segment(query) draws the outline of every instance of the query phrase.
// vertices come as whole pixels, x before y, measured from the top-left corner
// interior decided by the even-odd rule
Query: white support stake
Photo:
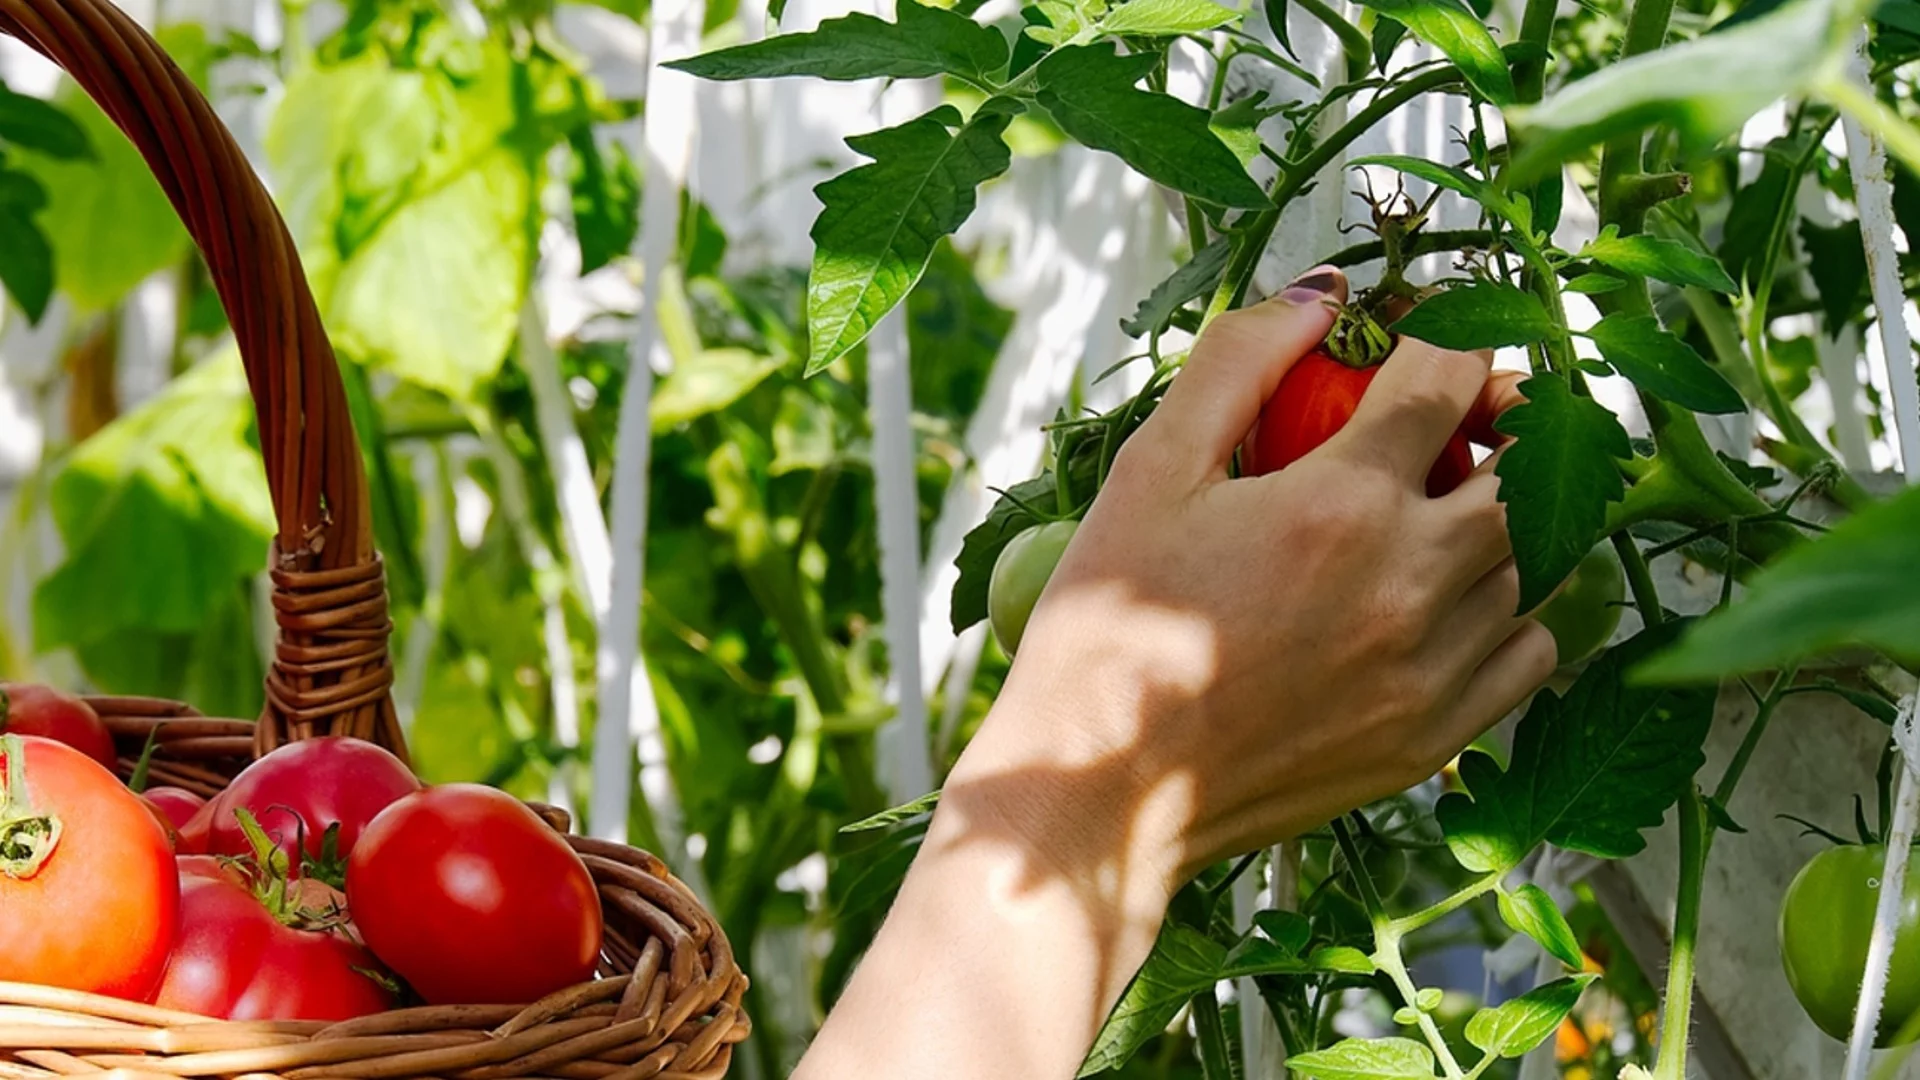
[[[897,700],[894,718],[880,733],[883,782],[896,802],[917,797],[933,788],[928,735],[928,710],[921,669],[920,522],[916,447],[913,433],[908,341],[904,312],[897,308],[878,325],[868,341],[869,415],[873,430],[872,449],[885,633],[889,657],[889,693]]]
[[[1842,120],[1860,217],[1873,299],[1877,310],[1886,380],[1894,406],[1904,471],[1909,484],[1920,483],[1920,388],[1916,386],[1905,319],[1905,301],[1893,242],[1892,191],[1884,145],[1847,115]],[[1920,703],[1920,690],[1905,701],[1895,731],[1905,766],[1900,772],[1893,821],[1886,839],[1886,855],[1860,999],[1857,1005],[1844,1074],[1847,1080],[1866,1080],[1885,991],[1909,856],[1920,811],[1920,783],[1916,783],[1915,768],[1920,759],[1920,739],[1915,736],[1915,712]],[[1865,37],[1860,38],[1853,61],[1853,77],[1865,79]]]
[[[645,175],[639,257],[645,277],[640,319],[629,350],[629,369],[616,431],[611,522],[612,567],[610,608],[601,623],[596,661],[600,708],[595,740],[591,829],[596,837],[624,841],[630,796],[630,754],[638,754],[640,785],[664,849],[661,853],[699,891],[698,860],[688,857],[679,803],[667,764],[657,708],[640,648],[640,618],[651,440],[650,401],[654,373],[672,365],[660,333],[659,304],[679,233],[679,203],[692,151],[697,116],[694,79],[661,65],[697,52],[704,14],[704,0],[660,0],[652,7],[644,132]]]

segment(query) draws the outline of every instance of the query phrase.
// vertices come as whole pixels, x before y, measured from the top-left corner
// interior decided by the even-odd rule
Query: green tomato
[[[1625,591],[1624,573],[1611,544],[1603,542],[1588,553],[1577,567],[1561,592],[1543,606],[1535,616],[1552,634],[1556,641],[1559,664],[1566,665],[1584,659],[1606,644],[1620,622]]]
[[[1016,651],[1035,605],[1079,525],[1074,519],[1041,524],[1026,529],[1009,541],[996,559],[989,581],[988,597],[989,621],[996,638],[1009,657]]]
[[[1864,971],[1886,849],[1878,845],[1834,847],[1814,857],[1800,870],[1785,893],[1779,923],[1780,950],[1788,981],[1808,1016],[1826,1033],[1843,1041],[1848,1038]],[[1920,875],[1910,866],[1900,908],[1895,943],[1876,1043],[1885,1047],[1920,1009]]]

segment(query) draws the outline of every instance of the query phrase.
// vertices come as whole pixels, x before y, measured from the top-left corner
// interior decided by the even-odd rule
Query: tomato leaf
[[[1826,228],[1803,218],[1798,229],[1809,261],[1808,275],[1818,291],[1825,332],[1831,338],[1837,337],[1848,321],[1860,311],[1868,291],[1868,273],[1861,227],[1857,219]]]
[[[0,84],[0,140],[59,159],[83,159],[93,157],[92,143],[86,130],[71,116],[56,105],[38,98],[14,92]]]
[[[1305,949],[1311,937],[1312,929],[1311,919],[1301,913],[1279,909],[1267,909],[1254,914],[1251,921],[1258,930],[1283,950],[1296,955]]]
[[[1295,1074],[1315,1080],[1431,1080],[1435,1075],[1436,1060],[1431,1050],[1423,1044],[1407,1038],[1390,1038],[1367,1040],[1347,1038],[1327,1048],[1289,1057],[1286,1064]]]
[[[1738,293],[1738,287],[1718,261],[1712,256],[1675,241],[1644,235],[1619,237],[1616,226],[1609,225],[1582,249],[1579,255],[1624,272],[1682,286],[1693,285],[1725,293]]]
[[[1499,499],[1506,504],[1515,558],[1521,578],[1520,610],[1527,611],[1541,604],[1601,537],[1608,503],[1622,499],[1626,488],[1615,461],[1631,458],[1631,447],[1617,417],[1593,399],[1574,395],[1564,379],[1542,374],[1522,382],[1520,389],[1527,402],[1509,409],[1496,423],[1496,430],[1517,439],[1502,455],[1495,471],[1500,480]]]
[[[1298,954],[1262,937],[1249,935],[1236,943],[1224,960],[1218,973],[1221,978],[1233,978],[1266,975],[1307,974],[1315,969]]]
[[[1169,95],[1141,90],[1135,85],[1160,63],[1158,53],[1118,56],[1109,45],[1060,47],[1039,62],[1039,101],[1066,133],[1091,148],[1115,154],[1149,179],[1209,203],[1234,208],[1257,208],[1269,205],[1266,195],[1229,148],[1209,127],[1209,113]]]
[[[1007,40],[996,30],[957,13],[908,1],[898,5],[895,24],[860,12],[824,21],[812,32],[783,34],[669,63],[668,67],[703,78],[722,81],[791,76],[810,76],[839,82],[875,78],[920,78],[951,74],[985,89],[994,89],[1010,61]]]
[[[1650,662],[1639,675],[1649,681],[1676,682],[1711,679],[1721,675],[1760,670],[1791,659],[1821,655],[1852,644],[1877,649],[1906,662],[1920,661],[1920,580],[1913,575],[1914,538],[1920,535],[1920,488],[1912,488],[1835,525],[1829,533],[1791,551],[1751,580],[1741,601],[1698,622],[1674,650]]]
[[[1378,968],[1365,953],[1356,948],[1345,946],[1330,946],[1314,950],[1308,957],[1308,963],[1315,970],[1324,972],[1365,976],[1374,974]]]
[[[1519,1057],[1547,1039],[1571,1011],[1584,990],[1598,976],[1584,974],[1553,980],[1496,1007],[1479,1011],[1466,1024],[1465,1035],[1469,1043],[1489,1054],[1507,1058]]]
[[[1560,909],[1546,892],[1537,885],[1527,884],[1509,893],[1503,892],[1497,898],[1498,913],[1507,926],[1531,938],[1550,954],[1567,966],[1578,970],[1583,964],[1582,952],[1576,937]]]
[[[1100,29],[1107,34],[1163,37],[1200,33],[1219,27],[1240,18],[1239,13],[1208,0],[1131,0],[1112,9],[1100,23]]]
[[[1355,158],[1348,163],[1349,167],[1380,166],[1396,170],[1454,192],[1474,201],[1481,201],[1488,191],[1485,183],[1459,168],[1408,155],[1392,154],[1381,154]]]
[[[1496,105],[1508,105],[1514,101],[1515,93],[1510,71],[1500,47],[1478,17],[1460,0],[1359,0],[1361,5],[1403,24],[1417,37],[1440,50],[1456,65],[1474,89]]]
[[[961,551],[954,561],[959,573],[952,590],[950,604],[950,620],[954,633],[958,634],[988,617],[988,587],[993,566],[1001,551],[1017,534],[1038,521],[1026,507],[1045,513],[1055,513],[1056,487],[1051,473],[1016,485],[996,501],[985,520],[965,535]]]
[[[572,163],[569,181],[575,229],[582,260],[581,275],[589,273],[630,252],[639,229],[640,181],[636,166],[623,144],[613,139],[603,148],[595,138],[590,125],[582,125],[569,135]]]
[[[1454,855],[1471,871],[1505,873],[1543,841],[1603,858],[1627,857],[1645,848],[1641,830],[1656,826],[1704,761],[1702,747],[1711,722],[1716,694],[1712,687],[1664,688],[1628,685],[1626,671],[1672,642],[1682,624],[1668,621],[1607,652],[1586,669],[1562,697],[1544,689],[1536,697],[1516,730],[1510,763],[1504,773],[1489,755],[1472,750],[1460,759],[1460,776],[1470,794],[1449,793],[1437,804],[1436,815]]]
[[[53,251],[46,236],[27,211],[16,205],[0,201],[0,285],[25,314],[30,323],[38,323],[51,299],[55,274]],[[12,177],[23,179],[20,174],[0,173],[0,181]]]
[[[1607,362],[1639,387],[1673,403],[1699,413],[1726,414],[1745,412],[1746,402],[1727,380],[1687,343],[1661,327],[1656,316],[1616,313],[1602,319],[1587,332]]]
[[[1526,344],[1544,340],[1556,333],[1556,325],[1535,296],[1511,286],[1494,282],[1481,282],[1450,288],[1423,301],[1390,327],[1391,331],[1419,339],[1444,348],[1464,351]]]
[[[1679,135],[1683,154],[1705,149],[1738,129],[1746,120],[1780,98],[1795,94],[1821,74],[1858,24],[1835,16],[1842,0],[1795,0],[1776,11],[1724,32],[1711,34],[1617,62],[1573,82],[1537,106],[1506,110],[1518,146],[1525,146],[1507,173],[1510,185],[1528,185],[1585,148],[1620,133],[1641,131],[1656,125],[1671,125]]]
[[[1611,275],[1598,273],[1588,273],[1576,276],[1565,283],[1564,287],[1566,291],[1590,295],[1596,295],[1615,291],[1628,285],[1625,280]]]
[[[662,379],[649,404],[649,417],[652,430],[658,434],[726,408],[747,394],[784,366],[782,358],[759,355],[741,348],[702,349],[690,362],[680,363]]]
[[[1086,1078],[1124,1065],[1145,1043],[1162,1032],[1195,993],[1212,990],[1228,953],[1225,947],[1200,932],[1168,922],[1164,924],[1149,957],[1113,1009],[1077,1075]]]
[[[1143,337],[1166,325],[1176,311],[1186,303],[1209,294],[1218,285],[1231,253],[1231,238],[1223,235],[1207,245],[1155,287],[1130,316],[1121,323],[1122,331],[1132,337]]]
[[[908,294],[929,263],[938,239],[954,233],[974,210],[978,185],[1005,172],[1012,157],[1002,137],[1017,105],[994,98],[963,124],[957,110],[945,105],[899,126],[848,138],[848,146],[873,160],[814,188],[824,207],[810,234],[816,246],[808,292],[808,322],[811,348],[806,375],[818,373],[861,342],[879,320]]]
[[[930,812],[937,807],[942,792],[937,789],[909,802],[886,810],[842,827],[837,831],[842,834],[852,834],[883,829]]]

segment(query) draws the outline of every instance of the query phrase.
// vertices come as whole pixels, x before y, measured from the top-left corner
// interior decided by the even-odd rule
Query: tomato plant
[[[1554,635],[1560,663],[1566,665],[1585,659],[1608,642],[1620,623],[1626,591],[1624,574],[1617,556],[1607,544],[1595,547],[1581,562],[1559,592],[1538,610],[1535,617]]]
[[[176,925],[179,889],[166,836],[145,805],[96,762],[62,743],[29,736],[0,735],[0,885],[0,980],[28,982],[145,1001],[160,977]]]
[[[1813,857],[1794,877],[1782,901],[1778,930],[1781,955],[1789,984],[1810,1018],[1827,1034],[1844,1041],[1851,1031],[1882,882],[1883,846],[1835,846]],[[1876,1045],[1887,1046],[1915,1014],[1920,1012],[1920,872],[1909,871],[1898,910],[1897,930]]]
[[[1078,521],[1064,520],[1032,526],[1010,540],[995,561],[988,589],[989,619],[995,637],[1010,656],[1016,651],[1032,613],[1046,584],[1078,528]]]
[[[603,923],[598,894],[585,866],[562,837],[519,801],[495,789],[469,783],[432,787],[395,802],[370,824],[348,862],[347,897],[358,927],[372,951],[432,1004],[522,1004],[591,977],[600,954]]]
[[[252,854],[253,846],[234,811],[247,810],[284,852],[303,850],[309,860],[343,859],[349,856],[367,824],[394,801],[421,788],[421,783],[395,755],[371,743],[342,736],[292,742],[255,761],[206,807],[206,854],[237,856]],[[327,835],[337,827],[333,850],[329,853]],[[198,834],[192,822],[182,832]]]
[[[116,766],[117,756],[111,735],[92,707],[79,698],[41,685],[17,683],[0,683],[0,733],[49,738],[73,747],[110,770]]]
[[[382,1011],[394,1005],[394,994],[381,980],[378,961],[353,939],[342,896],[331,888],[309,878],[289,883],[285,864],[274,870],[261,864],[201,855],[178,858],[180,903],[178,927],[154,1004],[225,1020],[345,1020]]]

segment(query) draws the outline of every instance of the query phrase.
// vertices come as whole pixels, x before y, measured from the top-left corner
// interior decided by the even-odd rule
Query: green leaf
[[[471,401],[504,361],[515,336],[535,253],[537,177],[543,175],[545,146],[529,143],[513,59],[504,43],[490,43],[478,52],[476,69],[456,79],[440,67],[401,71],[370,52],[350,62],[295,73],[269,126],[265,145],[280,199],[334,343],[344,354],[460,401]]]
[[[886,829],[905,821],[933,811],[938,804],[941,792],[936,789],[909,802],[841,827],[838,831],[842,834],[851,834]]]
[[[261,460],[254,446],[252,404],[236,352],[230,347],[173,380],[154,398],[110,423],[73,450],[52,481],[48,502],[65,548],[65,561],[38,584],[34,597],[35,642],[43,649],[108,644],[119,634],[179,635],[182,643],[208,626],[265,564],[274,518]]]
[[[1615,291],[1628,285],[1624,279],[1605,274],[1595,273],[1585,273],[1568,280],[1563,287],[1567,291],[1590,295],[1597,295]]]
[[[975,209],[977,186],[1007,170],[1011,155],[1002,138],[1011,114],[990,102],[962,126],[958,111],[946,105],[899,126],[847,139],[848,146],[873,160],[817,186],[815,192],[825,206],[810,232],[816,247],[809,284],[808,319],[811,351],[806,374],[818,373],[861,342],[879,320],[908,294],[929,263],[938,240],[955,232]]]
[[[1819,296],[1825,331],[1830,338],[1835,337],[1861,309],[1868,292],[1868,273],[1861,227],[1857,220],[1843,222],[1831,227],[1820,226],[1803,218],[1798,229],[1809,260],[1808,270]]]
[[[1629,274],[1650,278],[1681,286],[1693,285],[1729,294],[1738,293],[1738,287],[1715,258],[1675,241],[1642,235],[1619,237],[1616,226],[1608,225],[1601,234],[1583,248],[1579,255]]]
[[[1414,156],[1394,154],[1382,154],[1356,158],[1348,163],[1350,168],[1372,165],[1387,167],[1428,182],[1477,202],[1485,200],[1489,192],[1486,184],[1461,169]]]
[[[1641,674],[1647,679],[1670,682],[1710,679],[1721,675],[1761,670],[1792,659],[1822,655],[1847,646],[1873,647],[1910,664],[1920,660],[1920,578],[1914,574],[1915,537],[1920,535],[1920,488],[1911,488],[1838,523],[1825,535],[1792,550],[1751,580],[1743,598],[1727,609],[1697,622],[1673,651],[1650,662]]]
[[[1164,925],[1149,957],[1121,999],[1113,1009],[1077,1075],[1087,1077],[1122,1066],[1147,1042],[1161,1033],[1194,994],[1212,989],[1226,955],[1225,947],[1197,931],[1171,923]]]
[[[19,148],[37,151],[53,159],[80,159],[93,157],[92,144],[85,129],[58,106],[41,99],[16,93],[0,84],[0,140]]]
[[[1311,938],[1312,928],[1311,920],[1301,913],[1277,909],[1268,909],[1255,913],[1251,921],[1256,928],[1283,950],[1296,955],[1304,949]]]
[[[582,125],[569,135],[572,163],[569,179],[576,236],[581,254],[581,275],[587,274],[630,252],[639,230],[640,176],[623,143],[613,139],[602,149],[589,125]]]
[[[1382,74],[1387,73],[1393,53],[1405,39],[1408,32],[1406,25],[1393,18],[1382,16],[1375,19],[1370,35],[1371,51],[1375,70]]]
[[[1459,0],[1359,0],[1361,5],[1404,24],[1417,37],[1438,49],[1459,68],[1469,84],[1492,103],[1504,106],[1514,102],[1514,88],[1509,68],[1499,46],[1478,17]]]
[[[0,202],[0,285],[25,314],[30,323],[37,323],[44,314],[52,295],[54,278],[54,254],[46,236],[25,210]],[[0,180],[19,175],[0,173]]]
[[[1209,113],[1169,95],[1137,89],[1136,84],[1160,62],[1157,54],[1117,55],[1109,45],[1063,47],[1051,53],[1038,64],[1039,101],[1065,132],[1091,148],[1115,154],[1149,179],[1204,201],[1232,208],[1256,208],[1268,205],[1268,198],[1228,147],[1209,127]]]
[[[1288,106],[1268,106],[1264,104],[1268,93],[1262,89],[1247,97],[1241,98],[1213,113],[1209,121],[1209,127],[1218,138],[1231,149],[1244,168],[1250,166],[1253,161],[1261,157],[1264,144],[1259,128],[1267,119],[1285,110]]]
[[[1009,59],[1007,40],[997,31],[954,12],[905,0],[898,7],[896,24],[860,12],[822,22],[815,31],[774,36],[665,65],[710,80],[732,80],[792,76],[807,76],[839,81],[879,78],[911,79],[951,74],[985,89],[993,89],[1005,73]]]
[[[1464,351],[1527,344],[1548,339],[1558,331],[1556,325],[1535,296],[1512,286],[1495,282],[1480,282],[1454,287],[1426,299],[1391,326],[1391,330],[1444,348]]]
[[[1551,955],[1570,968],[1581,969],[1584,961],[1578,940],[1558,906],[1546,892],[1537,885],[1527,884],[1511,892],[1501,892],[1497,898],[1497,908],[1503,922],[1512,929],[1531,938]]]
[[[656,434],[668,431],[701,417],[727,408],[750,392],[783,366],[781,358],[760,355],[740,348],[703,349],[694,362],[677,365],[662,381],[648,405],[651,428]]]
[[[1188,302],[1210,294],[1219,282],[1231,254],[1231,237],[1223,236],[1211,242],[1159,284],[1141,302],[1131,317],[1121,322],[1122,331],[1132,337],[1143,337],[1166,325],[1176,311]]]
[[[1744,400],[1725,378],[1688,344],[1660,326],[1656,316],[1616,313],[1602,319],[1587,332],[1607,362],[1640,388],[1692,411],[1717,414],[1742,413],[1747,408]]]
[[[1294,952],[1264,938],[1250,935],[1240,940],[1226,956],[1218,973],[1220,978],[1234,978],[1255,976],[1304,974],[1314,970],[1312,966]]]
[[[1779,10],[1722,33],[1711,34],[1616,62],[1573,82],[1537,106],[1506,110],[1517,144],[1525,147],[1508,172],[1510,184],[1527,185],[1585,148],[1615,135],[1669,124],[1679,134],[1682,154],[1703,150],[1739,129],[1746,120],[1780,98],[1798,93],[1825,70],[1853,29],[1836,17],[1837,0],[1795,0]]]
[[[1496,423],[1497,431],[1517,438],[1501,456],[1495,474],[1501,479],[1499,498],[1507,506],[1509,529],[1522,586],[1519,609],[1527,612],[1542,603],[1602,536],[1608,503],[1621,500],[1625,487],[1616,462],[1631,458],[1631,445],[1616,416],[1591,398],[1574,395],[1563,377],[1537,374],[1519,387],[1527,402],[1509,409]]]
[[[1656,826],[1704,761],[1702,746],[1711,722],[1716,694],[1712,687],[1669,688],[1628,685],[1625,672],[1675,639],[1682,624],[1668,621],[1607,652],[1585,670],[1562,698],[1545,689],[1536,696],[1516,731],[1510,764],[1504,773],[1488,755],[1472,750],[1460,759],[1460,777],[1470,794],[1451,793],[1443,797],[1435,809],[1449,846],[1464,867],[1477,872],[1506,873],[1543,841],[1602,858],[1624,858],[1645,848],[1642,830]]]
[[[1107,34],[1163,37],[1200,33],[1217,28],[1239,18],[1239,13],[1208,0],[1131,0],[1110,10],[1100,23],[1100,29]]]
[[[1436,1063],[1433,1052],[1423,1044],[1406,1038],[1390,1038],[1371,1040],[1347,1038],[1327,1048],[1289,1057],[1286,1064],[1295,1074],[1315,1080],[1434,1080]]]
[[[1357,948],[1342,946],[1328,946],[1313,951],[1308,957],[1308,964],[1317,971],[1365,976],[1374,974],[1378,968],[1369,957]]]
[[[83,131],[93,151],[90,159],[62,158],[26,151],[23,143],[9,162],[38,181],[49,198],[37,221],[52,251],[56,287],[85,312],[99,311],[119,302],[131,289],[157,270],[179,263],[190,251],[190,241],[174,210],[133,144],[88,97],[70,84],[64,84],[54,100]]]
[[[1268,28],[1287,55],[1297,60],[1298,56],[1290,41],[1290,28],[1288,24],[1288,16],[1289,0],[1262,0],[1263,12]]]
[[[1554,980],[1493,1008],[1481,1010],[1468,1021],[1464,1034],[1471,1044],[1489,1054],[1511,1059],[1521,1056],[1550,1037],[1577,1003],[1583,991],[1597,976],[1584,974]]]

